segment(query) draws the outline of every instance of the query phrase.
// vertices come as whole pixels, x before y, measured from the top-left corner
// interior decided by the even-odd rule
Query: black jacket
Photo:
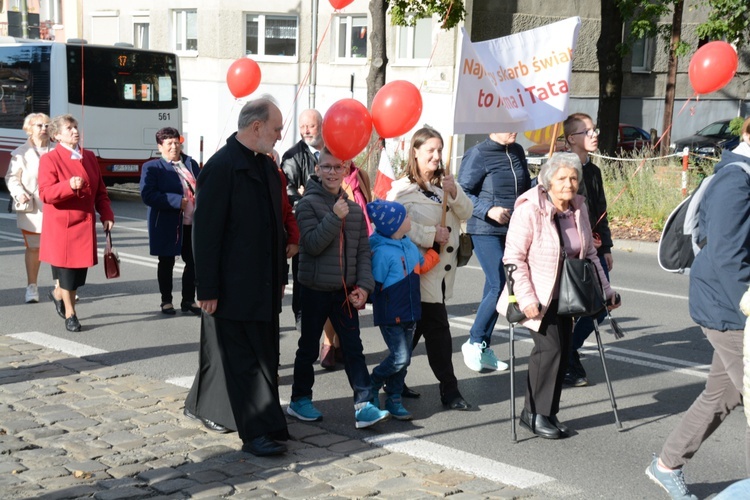
[[[197,296],[199,300],[219,299],[215,316],[236,321],[256,321],[271,322],[281,309],[281,286],[286,262],[281,207],[281,180],[274,162],[268,155],[254,153],[239,143],[233,134],[224,146],[210,158],[198,177],[193,239]]]
[[[371,266],[371,253],[368,236],[367,223],[362,209],[357,203],[350,201],[342,189],[336,196],[326,190],[317,176],[312,176],[306,185],[304,196],[297,206],[295,214],[300,232],[298,281],[306,287],[321,291],[335,291],[343,289],[343,282],[350,289],[356,285],[371,294],[375,286]],[[349,208],[349,213],[343,221],[333,212],[333,207],[341,195],[345,197]]]
[[[485,141],[467,150],[461,163],[457,178],[457,182],[471,200],[474,208],[472,216],[467,222],[467,230],[468,234],[505,235],[508,229],[508,224],[501,225],[487,216],[490,209],[497,206],[513,210],[517,197],[530,188],[530,177],[523,148],[516,143],[502,145],[490,139]]]
[[[607,204],[601,172],[598,166],[589,161],[583,166],[583,182],[579,184],[579,189],[578,193],[582,195],[586,198],[590,222],[592,228],[592,232],[599,234],[602,244],[597,252],[599,256],[607,253],[611,253],[613,243],[606,213],[607,211]]]
[[[299,191],[300,186],[305,186],[311,175],[315,174],[315,168],[317,160],[304,140],[300,141],[284,153],[281,162],[281,167],[287,178],[287,193],[290,201],[294,206],[301,198]]]

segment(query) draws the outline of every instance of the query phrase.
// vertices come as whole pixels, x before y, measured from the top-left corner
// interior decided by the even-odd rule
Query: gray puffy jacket
[[[371,254],[365,217],[359,205],[347,199],[349,213],[343,221],[333,211],[333,207],[340,196],[348,197],[342,189],[337,196],[324,189],[318,177],[313,174],[306,184],[304,195],[296,206],[295,213],[300,232],[300,240],[298,281],[303,285],[314,290],[325,291],[342,290],[344,281],[349,292],[355,284],[370,295],[375,287],[371,269]],[[341,237],[345,240],[340,244]]]

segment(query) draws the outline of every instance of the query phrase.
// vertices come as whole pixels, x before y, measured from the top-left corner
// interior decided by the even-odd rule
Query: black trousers
[[[557,301],[553,300],[543,318],[538,332],[530,332],[535,346],[530,355],[527,382],[527,389],[525,401],[525,408],[529,412],[546,416],[555,416],[559,411],[559,406],[565,372],[567,368],[568,351],[571,340],[573,324],[572,318],[557,315]]]
[[[278,322],[257,322],[237,321],[214,317],[203,313],[201,327],[200,367],[186,401],[186,407],[197,415],[214,421],[230,428],[236,427],[242,441],[246,442],[262,435],[270,435],[278,440],[288,437],[286,419],[280,405],[278,388],[279,340]],[[227,418],[227,404],[223,397],[227,397],[236,426],[231,426]]]
[[[292,268],[292,310],[295,316],[295,321],[299,321],[301,318],[301,311],[302,309],[300,292],[301,286],[298,281],[299,258],[299,254],[295,254],[292,258],[291,266]]]
[[[195,296],[195,279],[194,262],[192,246],[192,225],[183,225],[183,233],[181,255],[183,261],[185,265],[182,277],[182,304],[186,304],[193,305]],[[173,270],[175,263],[175,256],[158,256],[157,277],[162,303],[172,303],[173,277]]]
[[[420,338],[424,337],[429,365],[440,384],[440,395],[443,403],[449,403],[457,397],[461,396],[452,362],[452,340],[446,307],[444,303],[429,303],[421,302],[422,317],[417,323],[413,341],[413,349],[418,343]]]

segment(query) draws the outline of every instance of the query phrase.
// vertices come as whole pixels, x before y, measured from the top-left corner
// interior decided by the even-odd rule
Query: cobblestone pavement
[[[140,498],[341,498],[420,498],[447,497],[459,499],[488,498],[532,498],[531,493],[370,445],[359,440],[332,434],[322,428],[289,420],[289,452],[280,457],[260,458],[241,452],[237,434],[214,434],[182,415],[186,389],[65,354],[6,336],[0,336],[0,489],[2,498],[94,498],[104,500]]]

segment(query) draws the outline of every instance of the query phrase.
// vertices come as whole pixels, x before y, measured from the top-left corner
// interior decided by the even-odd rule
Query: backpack
[[[695,257],[707,243],[706,238],[701,236],[699,225],[699,216],[700,204],[708,187],[716,174],[712,174],[701,181],[696,190],[681,202],[670,214],[665,223],[658,246],[658,263],[665,271],[683,274],[688,274]],[[733,162],[723,167],[736,166],[741,168],[750,176],[750,166],[743,162]]]

